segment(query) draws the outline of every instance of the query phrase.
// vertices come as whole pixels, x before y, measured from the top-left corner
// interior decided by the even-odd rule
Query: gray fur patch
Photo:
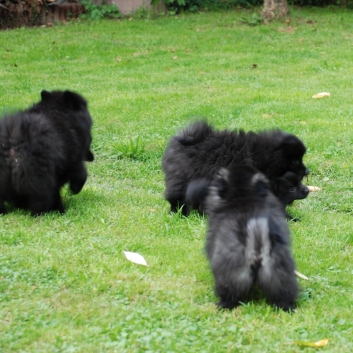
[[[264,267],[268,263],[270,254],[270,248],[271,246],[269,236],[269,227],[267,218],[262,217],[260,218],[253,218],[248,221],[247,226],[247,234],[248,234],[246,250],[246,260],[249,265],[251,265],[260,261]]]

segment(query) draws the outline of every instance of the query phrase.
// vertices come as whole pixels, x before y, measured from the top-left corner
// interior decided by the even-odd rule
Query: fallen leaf
[[[196,28],[196,32],[200,32],[200,28]]]
[[[319,93],[314,95],[311,97],[315,99],[318,98],[322,98],[328,96],[326,97],[330,97],[330,93],[328,92],[321,92]]]
[[[200,74],[205,74],[205,72],[204,71],[200,71]]]
[[[175,60],[178,59],[178,56],[173,56],[174,61]]]
[[[315,342],[298,341],[294,341],[293,344],[294,344],[307,347],[319,348],[323,347],[327,345],[329,341],[329,339],[325,339]]]
[[[309,190],[309,192],[313,192],[323,190],[319,187],[315,186],[307,186]]]
[[[290,26],[286,27],[279,27],[277,30],[284,33],[288,33],[292,34],[295,33],[296,28],[291,27],[293,26]]]
[[[116,57],[116,60],[120,62],[122,61],[122,58],[120,57]]]
[[[124,253],[124,254],[128,260],[134,263],[142,265],[147,266],[147,263],[143,256],[140,255],[140,254],[132,252],[123,251]]]
[[[295,270],[294,272],[296,276],[300,278],[305,280],[309,280],[310,279],[306,276]]]

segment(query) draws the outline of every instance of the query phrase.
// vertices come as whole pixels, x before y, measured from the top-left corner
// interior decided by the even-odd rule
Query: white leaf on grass
[[[309,192],[321,191],[320,190],[322,189],[320,187],[314,186],[307,186],[309,190]]]
[[[317,98],[330,97],[330,93],[328,92],[320,92],[320,93],[313,95],[312,98]]]
[[[137,253],[125,251],[124,252],[123,250],[124,254],[128,260],[134,263],[142,265],[147,266],[147,263],[143,256]]]
[[[310,279],[306,276],[295,270],[294,272],[296,276],[300,278],[305,280],[309,280]]]

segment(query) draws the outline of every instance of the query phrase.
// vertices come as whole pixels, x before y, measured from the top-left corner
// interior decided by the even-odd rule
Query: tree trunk
[[[273,19],[274,18],[282,18],[289,14],[289,9],[287,0],[264,0],[264,6],[263,10],[261,14],[264,19],[265,22]]]

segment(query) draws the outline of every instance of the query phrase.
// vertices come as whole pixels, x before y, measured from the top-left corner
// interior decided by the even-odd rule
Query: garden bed
[[[44,0],[29,0],[25,1],[13,0],[0,0],[0,29],[4,29],[15,28],[24,26],[28,26],[51,25],[53,22],[58,21],[64,22],[72,18],[76,18],[86,10],[82,4],[72,2],[55,5],[48,1]]]

